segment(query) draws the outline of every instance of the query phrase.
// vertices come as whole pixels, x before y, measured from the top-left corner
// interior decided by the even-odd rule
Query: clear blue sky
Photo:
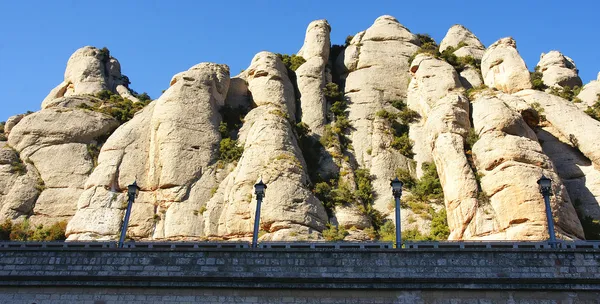
[[[316,1],[311,0],[295,1],[285,0],[275,1],[131,0],[109,1],[74,0],[36,1],[22,0],[16,1],[0,0],[0,121],[28,110],[39,111],[41,102],[51,89],[62,81],[67,59],[77,49],[86,45],[109,48],[112,55],[120,61],[123,73],[129,76],[132,88],[140,92],[146,91],[154,98],[158,98],[162,89],[167,89],[171,76],[200,62],[213,62],[229,64],[233,76],[247,67],[255,53],[264,50],[282,53],[295,53],[302,45],[306,27],[311,20],[326,18],[332,26],[332,43],[342,44],[345,38],[369,27],[378,16],[386,14],[393,15],[414,33],[428,33],[439,43],[450,26],[459,22],[472,30],[487,47],[501,37],[512,36],[516,39],[519,50],[531,70],[538,63],[540,53],[556,49],[573,58],[585,84],[595,78],[600,69],[600,28],[599,23],[600,1],[532,1],[528,0],[482,1]]]

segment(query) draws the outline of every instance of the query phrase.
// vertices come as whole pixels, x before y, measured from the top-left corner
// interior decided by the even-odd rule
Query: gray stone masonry
[[[248,249],[73,249],[66,248],[48,249],[18,249],[2,248],[0,252],[0,286],[7,288],[34,286],[109,288],[163,287],[178,288],[223,288],[280,289],[437,290],[495,290],[600,291],[600,250],[596,249],[381,249]]]

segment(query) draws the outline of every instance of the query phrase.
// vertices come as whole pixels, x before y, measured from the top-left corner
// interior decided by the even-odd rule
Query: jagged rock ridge
[[[275,53],[259,52],[240,76],[230,77],[227,65],[203,62],[173,76],[169,89],[126,122],[106,114],[100,94],[114,96],[139,104],[138,94],[128,89],[129,79],[121,74],[119,62],[105,49],[85,47],[76,51],[68,61],[63,81],[42,101],[42,111],[10,118],[3,127],[7,141],[0,141],[0,217],[20,221],[26,218],[36,225],[68,220],[68,240],[115,239],[120,232],[126,201],[126,187],[135,180],[140,186],[127,233],[133,239],[249,240],[256,206],[252,185],[261,178],[269,187],[263,204],[260,240],[386,239],[394,222],[389,180],[399,173],[406,182],[401,225],[414,238],[539,240],[547,238],[543,201],[535,182],[543,174],[553,179],[552,207],[559,237],[571,239],[594,237],[590,223],[600,218],[600,157],[597,146],[600,123],[581,111],[597,102],[597,80],[585,85],[577,97],[584,103],[578,104],[533,88],[530,74],[512,38],[503,38],[486,48],[474,34],[462,25],[451,26],[436,53],[415,55],[423,45],[420,36],[412,33],[392,16],[381,16],[367,29],[354,35],[336,58],[331,58],[330,25],[326,20],[311,21],[298,54],[304,61],[292,72]],[[582,86],[573,60],[557,51],[542,54],[538,67],[544,86],[557,88]],[[238,124],[227,122],[234,110],[246,114]],[[339,88],[342,99],[333,105],[328,94]]]

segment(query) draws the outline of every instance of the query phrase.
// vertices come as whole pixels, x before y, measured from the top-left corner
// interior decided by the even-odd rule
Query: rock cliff
[[[262,206],[259,238],[264,241],[393,240],[394,225],[401,224],[405,240],[543,240],[548,238],[544,201],[535,182],[543,175],[553,179],[552,211],[559,239],[600,239],[600,122],[590,109],[597,106],[600,79],[582,86],[574,60],[554,50],[542,55],[534,73],[528,70],[513,38],[502,38],[486,48],[466,26],[453,25],[438,46],[428,35],[413,33],[390,15],[378,17],[370,27],[348,38],[345,45],[330,45],[331,26],[325,19],[310,22],[298,54],[284,55],[264,51],[256,54],[245,71],[232,78],[225,64],[201,63],[173,76],[169,87],[156,101],[132,90],[118,60],[105,48],[82,47],[69,58],[62,82],[43,99],[40,111],[9,117],[0,131],[0,219],[31,225],[37,230],[65,220],[67,240],[114,240],[119,236],[127,203],[127,186],[136,180],[140,188],[127,230],[128,237],[137,240],[250,240],[257,201],[253,186],[261,178],[268,186]],[[397,175],[404,183],[400,223],[396,223],[389,181]]]

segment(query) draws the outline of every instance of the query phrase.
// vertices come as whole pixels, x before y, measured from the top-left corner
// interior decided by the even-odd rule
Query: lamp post
[[[264,198],[265,194],[265,190],[267,187],[267,185],[263,183],[262,178],[258,183],[254,185],[256,197],[257,197],[257,202],[255,216],[253,234],[252,244],[252,248],[256,248],[257,246],[257,242],[259,230],[260,216],[260,212],[262,200]]]
[[[395,209],[396,231],[396,248],[402,248],[401,237],[401,229],[400,206],[400,199],[402,195],[402,188],[403,184],[397,177],[391,181],[392,192],[395,200]]]
[[[125,239],[127,229],[133,203],[139,192],[139,188],[136,181],[134,181],[133,184],[129,185],[128,188],[128,202],[126,211],[121,232],[120,238],[118,244],[118,248],[123,248],[123,244]]]
[[[548,225],[549,240],[551,248],[556,248],[556,242],[554,230],[554,226],[552,214],[549,197],[553,195],[551,187],[552,180],[543,175],[537,182],[539,186],[539,190],[541,194],[542,194],[544,198],[546,214]]]

